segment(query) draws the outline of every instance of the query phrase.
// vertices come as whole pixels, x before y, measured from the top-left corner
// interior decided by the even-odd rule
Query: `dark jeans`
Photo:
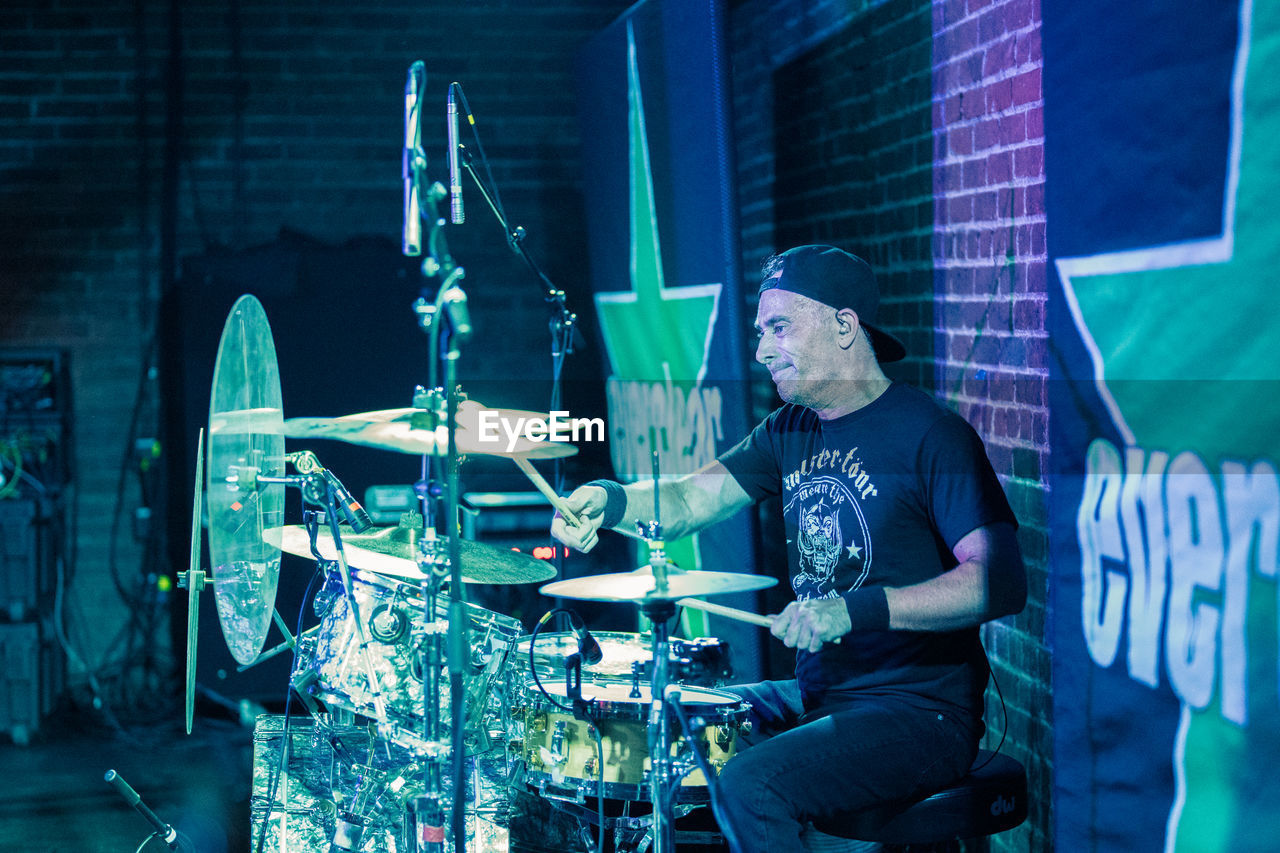
[[[726,764],[719,775],[720,821],[730,823],[737,841],[734,852],[788,853],[805,850],[799,837],[808,821],[927,795],[963,777],[976,756],[979,725],[883,697],[867,697],[845,702],[826,716],[821,708],[804,713],[795,681],[775,681],[724,688],[751,702],[752,732],[741,740],[742,749]]]

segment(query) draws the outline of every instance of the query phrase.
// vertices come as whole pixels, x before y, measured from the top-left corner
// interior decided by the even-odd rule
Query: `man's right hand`
[[[598,531],[602,523],[607,497],[605,490],[598,486],[585,485],[578,488],[564,499],[569,510],[575,514],[580,522],[580,526],[575,527],[558,512],[554,515],[550,533],[555,539],[568,546],[585,553],[593,549],[599,541]]]

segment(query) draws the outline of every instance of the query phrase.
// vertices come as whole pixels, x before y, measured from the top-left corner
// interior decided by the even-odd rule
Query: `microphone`
[[[104,779],[114,787],[126,801],[138,811],[154,829],[156,834],[172,850],[193,851],[190,841],[171,826],[163,822],[142,800],[139,794],[113,769],[106,771]]]
[[[471,336],[473,331],[469,315],[467,296],[461,288],[455,285],[451,285],[442,296],[442,301],[451,321],[454,335],[461,342],[467,341]]]
[[[455,82],[449,86],[447,98],[447,140],[449,148],[448,153],[449,186],[451,205],[451,223],[462,224],[465,219],[462,195],[458,132],[458,107],[455,96],[455,90],[459,84]]]
[[[405,136],[403,156],[404,199],[403,254],[407,256],[418,256],[421,251],[421,214],[419,200],[418,164],[417,159],[420,146],[420,116],[418,102],[421,78],[425,77],[425,67],[423,61],[416,61],[409,68],[405,89]]]
[[[571,610],[568,613],[571,630],[578,644],[578,651],[587,665],[594,665],[600,663],[603,658],[603,653],[599,644],[586,628],[583,622],[577,613]]]
[[[363,507],[349,492],[332,472],[326,468],[321,468],[319,472],[334,494],[335,500],[345,520],[355,533],[363,533],[370,529],[374,526],[370,517]]]

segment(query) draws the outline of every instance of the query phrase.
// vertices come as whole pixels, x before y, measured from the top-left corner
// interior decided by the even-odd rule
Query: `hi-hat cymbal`
[[[775,578],[749,574],[706,571],[682,571],[671,566],[667,570],[667,589],[658,592],[652,570],[646,565],[632,572],[605,574],[561,580],[540,587],[540,592],[546,596],[585,600],[643,603],[647,601],[675,600],[681,598],[724,594],[763,589],[777,584]]]
[[[416,559],[420,529],[404,526],[382,527],[359,535],[344,526],[341,536],[348,565],[382,574],[414,579],[423,578]],[[469,540],[461,540],[461,574],[464,583],[483,584],[518,584],[543,582],[555,576],[555,569],[551,564],[520,552]],[[304,526],[290,525],[265,531],[265,540],[289,553],[312,558],[309,536]],[[325,560],[337,560],[336,550],[327,529],[322,527],[316,542],[320,553]]]
[[[293,438],[329,439],[416,455],[444,455],[447,450],[447,432],[443,425],[430,425],[431,412],[423,409],[401,408],[366,412],[331,418],[291,418],[284,421],[284,435]],[[510,456],[538,459],[560,458],[577,454],[577,448],[558,437],[554,441],[547,437],[531,438],[525,428],[540,421],[545,427],[550,415],[537,412],[486,407],[474,401],[465,400],[458,406],[456,440],[458,453]],[[569,428],[562,420],[557,436],[563,435]]]

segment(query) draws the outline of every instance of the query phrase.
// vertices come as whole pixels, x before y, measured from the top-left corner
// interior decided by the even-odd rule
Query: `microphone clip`
[[[570,702],[574,719],[592,723],[594,700],[583,699],[581,688],[581,676],[582,654],[575,652],[567,657],[564,664],[565,670],[566,695]]]

